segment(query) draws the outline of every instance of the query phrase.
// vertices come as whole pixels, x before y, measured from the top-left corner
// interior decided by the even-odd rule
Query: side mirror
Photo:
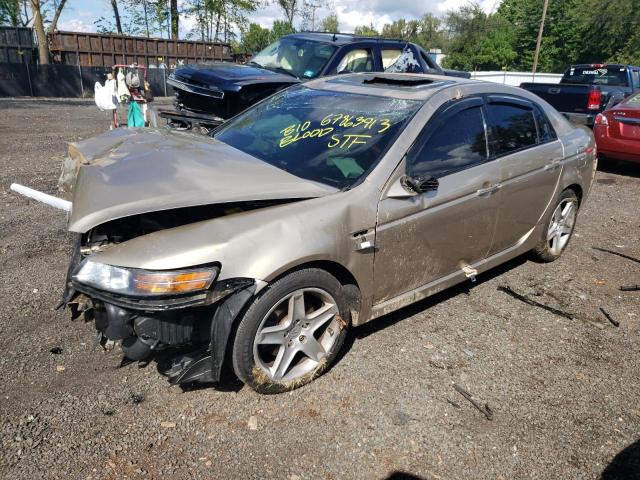
[[[405,174],[401,179],[401,183],[406,190],[418,193],[422,193],[431,191],[435,191],[439,188],[439,183],[438,179],[432,176],[415,175]]]

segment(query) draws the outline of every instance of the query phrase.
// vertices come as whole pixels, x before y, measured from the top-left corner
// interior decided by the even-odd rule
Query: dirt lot
[[[15,181],[53,194],[66,143],[104,131],[109,118],[90,103],[1,100],[0,105],[0,352],[0,476],[7,478],[280,478],[284,479],[413,478],[448,478],[621,479],[640,478],[640,292],[618,292],[618,285],[640,283],[640,263],[592,248],[597,246],[640,259],[640,167],[608,166],[598,174],[593,192],[582,209],[576,234],[562,260],[544,266],[521,258],[478,280],[354,330],[343,357],[328,373],[310,385],[289,394],[262,397],[230,380],[215,388],[186,391],[168,385],[151,364],[145,369],[133,364],[118,370],[119,354],[92,350],[94,325],[70,321],[68,312],[52,310],[59,298],[67,264],[68,242],[63,213],[9,193],[8,186]],[[573,320],[524,303],[498,289],[509,285],[514,291],[575,315]],[[451,387],[459,383],[494,411],[493,420],[489,420]],[[598,312],[602,306],[621,324],[616,328]]]

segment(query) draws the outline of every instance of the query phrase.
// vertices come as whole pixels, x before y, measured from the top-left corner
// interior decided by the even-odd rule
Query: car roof
[[[393,44],[402,43],[407,44],[412,43],[405,40],[379,37],[361,36],[353,34],[322,32],[300,32],[298,33],[290,34],[281,38],[293,38],[306,40],[317,41],[334,44],[339,46],[347,44],[362,42],[373,42],[385,44],[386,43]]]
[[[371,73],[361,73],[343,74],[325,77],[305,82],[304,86],[315,89],[349,93],[363,94],[405,99],[425,100],[440,90],[457,85],[476,83],[489,83],[457,77],[423,74],[397,73],[373,72]]]
[[[598,67],[598,68],[602,67],[623,68],[640,68],[633,65],[628,64],[606,63],[592,63],[590,64],[573,64],[568,68],[593,68]]]

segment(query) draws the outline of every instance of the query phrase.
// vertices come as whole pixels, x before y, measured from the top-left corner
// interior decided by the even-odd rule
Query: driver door
[[[488,160],[488,152],[484,102],[480,97],[448,102],[429,121],[405,157],[405,171],[414,178],[418,175],[431,179],[432,190],[410,196],[392,198],[387,190],[379,204],[374,271],[375,288],[374,305],[427,284],[447,275],[458,272],[466,265],[472,264],[486,257],[491,248],[496,227],[500,204],[500,164]],[[401,177],[404,171],[393,175]]]

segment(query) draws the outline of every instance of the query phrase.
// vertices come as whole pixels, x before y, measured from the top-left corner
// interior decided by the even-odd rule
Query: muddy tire
[[[267,287],[251,304],[240,321],[234,340],[232,355],[233,368],[238,378],[258,392],[268,394],[285,392],[306,384],[321,375],[335,359],[343,344],[347,333],[349,315],[340,282],[326,271],[319,269],[304,269],[286,275]]]
[[[541,241],[531,252],[533,259],[542,262],[552,262],[559,258],[568,245],[574,230],[579,206],[579,202],[578,198],[573,190],[567,189],[561,193],[543,232],[544,237]]]

